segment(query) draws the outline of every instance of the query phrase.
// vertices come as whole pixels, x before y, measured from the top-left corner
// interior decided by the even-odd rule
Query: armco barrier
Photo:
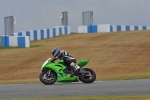
[[[2,47],[22,47],[23,48],[30,47],[30,45],[29,36],[13,36],[5,35],[7,36],[3,35],[2,38]]]
[[[149,30],[150,28],[150,26],[137,26],[123,25],[115,25],[105,24],[101,24],[99,25],[90,25],[84,26],[86,25],[82,26],[78,26],[78,33],[91,33],[106,32],[117,32],[126,31],[141,30]]]
[[[12,34],[14,35],[12,36],[29,36],[30,41],[42,40],[43,39],[55,37],[61,35],[70,34],[70,26],[57,26],[57,27],[46,29],[42,29],[34,30],[24,31]]]

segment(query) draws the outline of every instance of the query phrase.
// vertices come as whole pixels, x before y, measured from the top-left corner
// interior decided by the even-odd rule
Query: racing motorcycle
[[[76,63],[79,67],[80,65],[80,70],[76,75],[70,73],[72,73],[72,69],[71,68],[66,66],[63,64],[63,60],[60,60],[56,62],[57,61],[53,62],[49,62],[49,60],[52,58],[48,58],[43,64],[41,68],[41,74],[39,76],[40,81],[44,84],[47,85],[52,85],[56,82],[78,82],[80,81],[84,83],[91,83],[95,81],[96,79],[96,74],[92,69],[88,68],[82,68],[90,61],[88,60],[82,60]]]

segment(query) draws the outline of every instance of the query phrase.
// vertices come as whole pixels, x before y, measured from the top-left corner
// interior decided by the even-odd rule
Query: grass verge
[[[1,100],[150,100],[150,95],[129,95],[127,96],[86,96],[72,97],[63,97],[49,98],[29,98],[21,99],[23,98],[13,99],[0,99]]]
[[[22,48],[20,47],[15,46],[13,47],[9,47],[11,46],[6,47],[0,46],[0,49],[11,49]],[[38,45],[31,45],[30,48],[39,47],[41,46]]]

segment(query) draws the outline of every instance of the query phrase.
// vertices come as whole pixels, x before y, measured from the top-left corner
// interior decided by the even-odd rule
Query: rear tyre
[[[44,84],[47,85],[51,85],[55,83],[57,79],[57,77],[55,73],[55,72],[52,71],[52,70],[49,70],[42,72],[39,77],[40,81]]]
[[[83,82],[84,83],[91,83],[95,81],[96,79],[96,74],[92,69],[88,68],[84,68],[82,69],[86,71],[90,73],[88,74],[84,74],[80,76],[79,75],[79,80]],[[89,75],[90,74],[92,75]]]

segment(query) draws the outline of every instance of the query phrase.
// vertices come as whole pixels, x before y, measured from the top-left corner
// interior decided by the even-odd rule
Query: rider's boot
[[[77,75],[79,73],[80,69],[80,67],[76,65],[72,68],[72,73],[70,74],[75,75]]]

